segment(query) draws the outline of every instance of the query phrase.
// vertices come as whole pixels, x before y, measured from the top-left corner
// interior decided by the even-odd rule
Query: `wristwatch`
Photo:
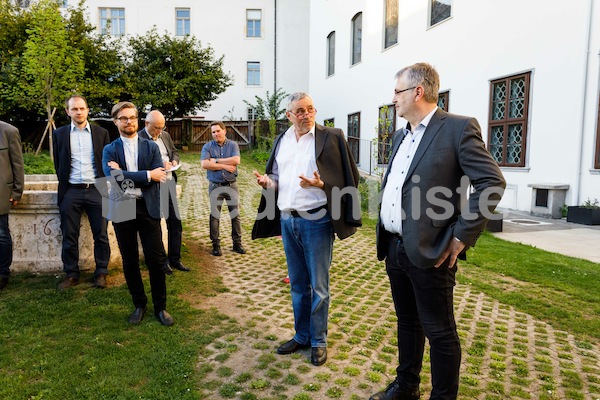
[[[215,158],[215,163],[218,163],[219,162],[219,158]]]

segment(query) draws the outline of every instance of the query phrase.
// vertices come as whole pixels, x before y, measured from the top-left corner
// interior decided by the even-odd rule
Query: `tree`
[[[172,37],[167,34],[160,36],[154,28],[144,36],[133,37],[129,41],[131,59],[127,60],[127,67],[125,71],[127,89],[131,96],[132,101],[142,107],[150,105],[154,108],[159,109],[169,118],[185,116],[207,108],[209,102],[216,99],[217,95],[225,91],[232,83],[232,78],[223,71],[223,56],[217,59],[214,55],[214,51],[210,46],[202,47],[200,42],[193,37],[188,36],[181,38]]]
[[[64,26],[64,22],[57,0],[41,0],[31,7],[31,25],[27,30],[28,38],[25,44],[25,50],[18,64],[10,73],[18,73],[22,79],[12,76],[17,85],[11,88],[10,98],[35,110],[46,111],[48,124],[44,136],[53,124],[53,110],[60,106],[69,93],[77,92],[83,75],[84,65],[81,51],[70,45]]]
[[[283,120],[285,115],[286,109],[281,107],[281,103],[288,95],[282,88],[278,88],[271,96],[267,90],[264,99],[257,96],[255,96],[256,104],[252,104],[244,99],[244,103],[256,110],[258,120]]]
[[[125,66],[123,59],[122,41],[107,34],[98,34],[97,29],[86,20],[85,11],[85,0],[81,0],[76,8],[69,8],[66,18],[65,25],[70,45],[82,51],[83,59],[85,68],[80,88],[82,94],[87,98],[90,108],[90,116],[105,117],[110,115],[110,110],[117,100],[126,97],[123,79],[123,73]]]

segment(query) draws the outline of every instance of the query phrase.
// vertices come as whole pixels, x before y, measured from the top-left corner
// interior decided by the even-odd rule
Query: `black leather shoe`
[[[191,271],[191,269],[187,267],[180,262],[176,263],[171,264],[171,268],[178,269],[176,270],[187,272]]]
[[[234,244],[233,247],[233,251],[240,254],[246,254],[246,252],[241,243],[237,244]]]
[[[165,263],[161,269],[166,275],[169,275],[173,274],[173,271],[171,267],[168,263]]]
[[[327,358],[327,351],[326,347],[312,347],[311,358],[311,363],[316,366],[318,366],[322,365],[326,362]]]
[[[286,342],[278,347],[277,349],[277,353],[282,355],[286,354],[290,354],[295,352],[301,349],[306,349],[310,347],[310,345],[304,345],[297,342],[293,339],[289,340],[291,341]]]
[[[420,397],[420,392],[418,387],[414,389],[409,389],[401,387],[397,380],[394,380],[383,392],[379,392],[370,397],[369,400],[418,400]]]
[[[99,274],[95,277],[94,282],[94,286],[97,288],[106,288],[107,286],[106,274]]]
[[[171,315],[165,310],[162,310],[156,314],[157,319],[159,320],[162,325],[167,326],[171,326],[175,323]]]
[[[7,285],[8,284],[9,278],[4,276],[1,276],[0,279],[0,290],[4,289]]]
[[[221,250],[220,245],[213,245],[212,255],[217,256],[221,256],[222,254]]]
[[[64,290],[71,287],[75,286],[79,284],[79,278],[73,277],[67,277],[64,281],[59,284],[57,288],[59,290]]]
[[[145,306],[144,308],[136,308],[133,313],[131,313],[127,321],[131,324],[137,324],[141,323],[141,322],[144,317],[146,310]]]

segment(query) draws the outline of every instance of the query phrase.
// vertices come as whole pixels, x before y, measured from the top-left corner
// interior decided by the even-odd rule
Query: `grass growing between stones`
[[[394,378],[397,361],[396,320],[384,264],[375,260],[375,220],[365,219],[363,227],[351,239],[335,242],[331,278],[331,298],[327,363],[319,368],[310,364],[310,349],[286,357],[275,354],[276,347],[294,334],[289,286],[281,281],[287,273],[281,239],[249,240],[260,191],[251,170],[264,171],[264,166],[243,153],[238,180],[242,194],[250,196],[242,215],[246,256],[229,251],[230,222],[225,208],[220,222],[224,253],[222,257],[209,256],[207,184],[204,171],[199,166],[199,153],[183,153],[184,168],[177,172],[185,191],[180,203],[184,218],[184,263],[193,269],[190,273],[175,272],[168,280],[168,309],[177,321],[173,328],[164,328],[149,314],[139,327],[130,327],[125,320],[132,307],[123,279],[102,292],[83,285],[66,292],[56,292],[57,277],[16,275],[0,297],[0,398],[36,399],[260,399],[299,400],[364,399],[384,388]],[[469,262],[460,265],[455,293],[455,313],[463,352],[459,399],[600,399],[600,347],[594,324],[599,312],[597,265],[498,240],[487,233],[469,253]],[[427,349],[420,382],[422,398],[427,398],[432,387]],[[114,271],[110,278],[116,281],[121,271]]]

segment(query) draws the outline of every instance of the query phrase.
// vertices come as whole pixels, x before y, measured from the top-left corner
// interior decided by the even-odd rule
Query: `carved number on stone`
[[[48,226],[50,222],[54,220],[54,218],[52,218],[46,222],[44,226],[44,231],[43,231],[45,235],[49,236],[52,232],[50,228]]]

